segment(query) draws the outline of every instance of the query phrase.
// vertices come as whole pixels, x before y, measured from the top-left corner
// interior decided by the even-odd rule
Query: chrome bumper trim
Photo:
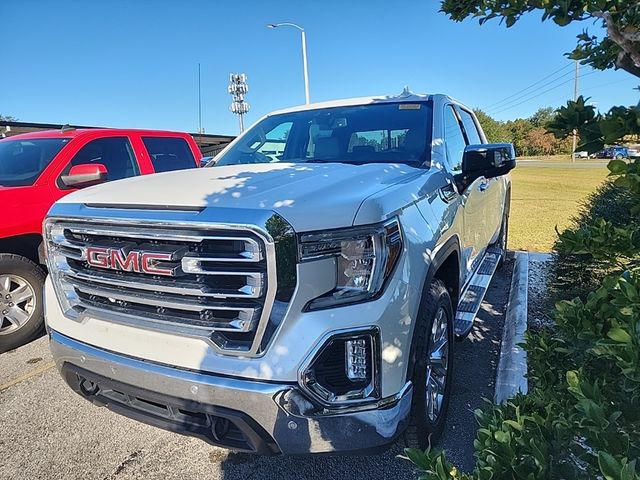
[[[345,412],[327,412],[311,403],[294,384],[261,382],[184,370],[127,357],[96,348],[74,340],[54,331],[50,331],[50,346],[59,371],[68,364],[110,379],[163,395],[187,400],[204,405],[221,407],[241,412],[247,415],[274,438],[280,451],[285,454],[298,454],[378,450],[388,447],[403,430],[409,415],[412,393],[410,384],[395,396],[388,399],[383,408]]]

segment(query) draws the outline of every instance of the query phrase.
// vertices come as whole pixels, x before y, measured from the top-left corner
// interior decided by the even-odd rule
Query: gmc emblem
[[[86,261],[90,266],[98,268],[140,273],[145,273],[154,275],[171,276],[175,274],[172,268],[167,269],[156,266],[158,261],[171,261],[173,256],[171,253],[157,253],[138,251],[133,250],[126,253],[121,249],[98,247],[88,247],[86,250]]]

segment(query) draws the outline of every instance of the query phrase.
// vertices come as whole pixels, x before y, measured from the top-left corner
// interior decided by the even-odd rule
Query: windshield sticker
[[[421,104],[399,104],[399,110],[418,110],[421,108]]]

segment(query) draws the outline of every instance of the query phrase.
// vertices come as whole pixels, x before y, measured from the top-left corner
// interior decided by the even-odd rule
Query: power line
[[[567,64],[535,82],[532,84],[497,102],[488,106],[481,108],[484,110],[493,108],[500,104],[501,104],[510,99],[526,91],[551,77],[560,72],[566,69],[572,65]]]
[[[622,83],[627,82],[627,79],[622,79],[616,81],[603,83],[603,84],[594,85],[581,89],[582,93],[598,89],[604,87],[609,87],[609,86]],[[564,96],[558,97],[554,97],[554,99],[547,102],[550,106],[554,106],[567,101],[567,97],[563,95]]]
[[[528,102],[560,87],[574,81],[575,79],[571,78],[559,84],[545,90],[535,95],[525,99],[515,104],[507,106],[504,108],[492,112],[491,115],[495,115],[511,109]],[[591,75],[597,72],[595,70],[580,76],[582,78]]]
[[[569,71],[547,82],[542,84],[538,87],[531,91],[527,93],[520,95],[513,99],[499,106],[495,106],[487,110],[488,113],[493,110],[500,109],[509,105],[517,102],[521,99],[527,97],[532,94],[537,92],[546,87],[552,85],[558,81],[573,74],[573,72]]]

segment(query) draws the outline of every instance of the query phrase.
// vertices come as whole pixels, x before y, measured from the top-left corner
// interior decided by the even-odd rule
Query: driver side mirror
[[[67,175],[62,176],[61,180],[64,185],[71,188],[82,188],[103,183],[107,181],[108,173],[106,166],[102,164],[80,164],[72,167]]]
[[[483,176],[487,178],[491,178],[507,174],[511,170],[516,167],[516,159],[515,150],[513,144],[507,143],[499,143],[497,144],[489,144],[469,145],[465,148],[463,156],[462,170],[463,180],[467,185],[477,178]]]

